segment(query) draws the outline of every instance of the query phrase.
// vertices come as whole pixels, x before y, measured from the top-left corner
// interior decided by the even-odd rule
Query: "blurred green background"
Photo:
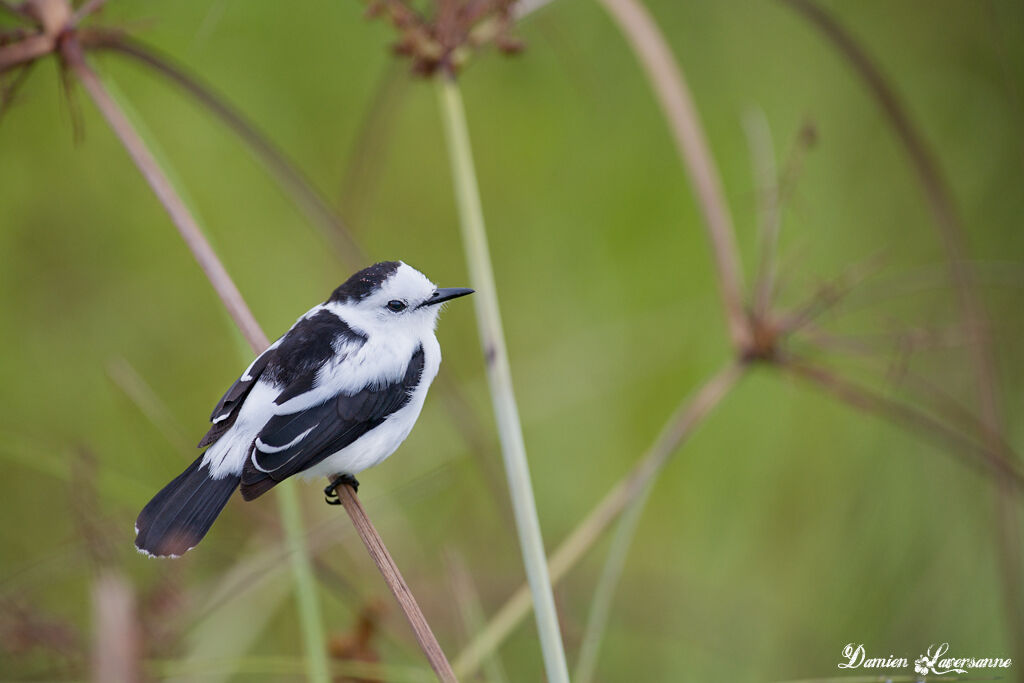
[[[0,465],[0,679],[87,679],[94,581],[101,566],[118,568],[137,589],[146,627],[148,672],[156,679],[188,660],[193,680],[298,680],[252,658],[301,663],[302,651],[286,558],[279,551],[273,495],[247,505],[234,499],[202,545],[179,562],[154,562],[133,552],[132,521],[143,503],[192,459],[211,407],[245,364],[238,335],[160,206],[82,90],[67,104],[53,58],[38,66],[0,123]],[[764,367],[745,380],[675,456],[657,483],[626,564],[597,668],[600,681],[777,681],[835,675],[843,645],[863,642],[870,655],[915,657],[936,641],[965,656],[1010,656],[1013,643],[999,577],[991,479],[935,445]],[[666,125],[634,56],[598,3],[558,0],[521,23],[526,52],[511,59],[485,50],[463,71],[462,83],[540,517],[548,548],[554,548],[639,458],[677,404],[728,361],[730,352],[702,222]],[[782,213],[780,306],[793,307],[848,269],[881,262],[868,279],[818,322],[833,334],[870,339],[870,353],[801,349],[888,394],[925,406],[901,378],[917,372],[975,412],[972,374],[936,229],[912,170],[877,105],[838,54],[806,22],[781,3],[648,1],[687,75],[733,211],[748,278],[757,264],[758,197],[743,120],[763,115],[783,167],[803,126],[813,124],[818,142],[805,153]],[[123,26],[202,76],[285,150],[339,210],[371,259],[404,259],[444,286],[468,285],[435,91],[388,52],[394,31],[353,0],[282,3],[114,0],[99,21]],[[941,163],[963,219],[995,338],[999,387],[1010,444],[1024,444],[1024,319],[1020,304],[1024,273],[1024,11],[1019,1],[825,2],[882,67]],[[471,306],[452,305],[439,326],[446,376],[469,400],[460,412],[436,386],[417,427],[395,457],[362,476],[361,496],[450,656],[468,642],[455,603],[446,552],[461,555],[490,615],[523,580]],[[232,134],[164,81],[111,53],[91,59],[147,131],[266,332],[273,339],[352,271]],[[346,634],[373,599],[387,606],[372,642],[386,663],[424,667],[409,631],[342,512],[322,504],[319,484],[300,489],[321,572],[320,593],[330,634]],[[555,591],[568,655],[574,661],[608,543],[605,538]],[[532,617],[501,648],[501,659],[512,681],[541,680],[543,669]],[[945,342],[908,350],[892,333],[931,332]]]

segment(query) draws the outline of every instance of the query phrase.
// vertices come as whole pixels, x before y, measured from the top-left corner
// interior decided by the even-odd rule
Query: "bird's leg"
[[[350,485],[357,493],[359,486],[359,482],[352,474],[342,474],[332,479],[330,484],[324,489],[325,497],[325,501],[331,505],[341,505],[337,492],[337,488],[342,485]]]

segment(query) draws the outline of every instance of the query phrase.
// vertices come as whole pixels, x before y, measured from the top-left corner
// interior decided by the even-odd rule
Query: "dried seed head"
[[[439,71],[454,73],[465,63],[473,50],[487,44],[493,44],[504,54],[519,53],[523,48],[523,43],[508,34],[512,26],[514,0],[434,0],[432,13],[419,11],[412,3],[405,0],[373,0],[367,5],[366,16],[386,18],[395,29],[399,37],[393,47],[394,53],[411,58],[413,73],[429,77]]]

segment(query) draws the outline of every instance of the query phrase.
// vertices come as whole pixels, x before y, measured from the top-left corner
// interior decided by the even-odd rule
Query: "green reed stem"
[[[477,291],[473,297],[481,342],[485,357],[488,380],[527,578],[532,595],[548,683],[567,683],[569,678],[530,475],[523,435],[513,390],[510,368],[500,315],[496,289],[461,93],[455,79],[443,76],[437,79],[438,96],[443,121],[471,284]]]
[[[313,683],[330,683],[326,648],[326,641],[314,574],[305,543],[306,535],[294,479],[282,482],[276,488],[276,495],[295,585],[295,591],[301,629],[304,638],[307,669],[307,680]]]

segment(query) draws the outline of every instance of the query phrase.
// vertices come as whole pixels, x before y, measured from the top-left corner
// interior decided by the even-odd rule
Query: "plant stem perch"
[[[346,483],[336,489],[340,500],[371,557],[384,577],[389,588],[401,606],[413,630],[417,640],[439,680],[445,683],[455,683],[457,679],[439,644],[429,626],[412,593],[357,497],[353,488]]]
[[[76,39],[70,36],[61,46],[62,57],[74,72],[166,210],[234,321],[255,353],[260,353],[270,344],[241,295],[188,209],[136,130],[87,63]],[[315,683],[326,683],[330,680],[322,621],[316,595],[316,585],[305,544],[300,507],[292,485],[285,481],[279,488],[279,502],[296,582],[296,591],[306,648],[308,677]],[[449,683],[456,680],[414,599],[384,545],[354,493],[346,488],[341,496],[346,509],[371,555],[413,627],[428,659],[442,681]]]

